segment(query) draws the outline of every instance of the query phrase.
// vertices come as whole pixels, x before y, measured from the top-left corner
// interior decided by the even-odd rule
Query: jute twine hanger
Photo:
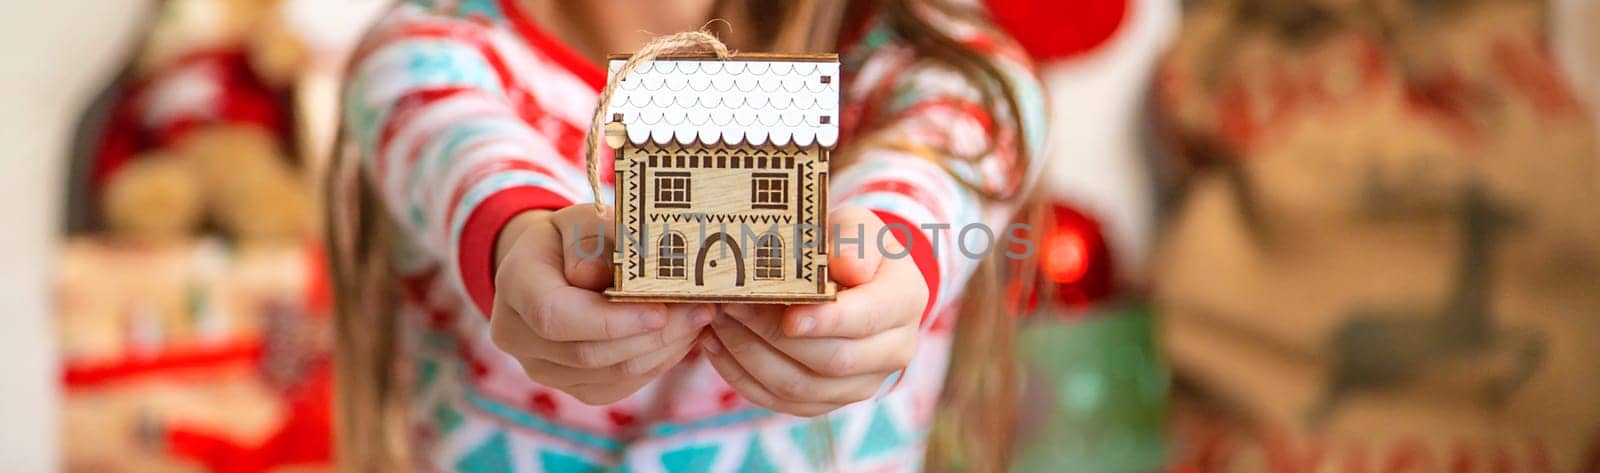
[[[597,213],[604,213],[605,205],[601,201],[601,186],[599,178],[599,144],[612,98],[619,81],[641,65],[663,55],[682,53],[714,53],[718,59],[728,59],[734,56],[727,46],[713,35],[705,30],[700,30],[657,37],[631,56],[616,73],[612,74],[599,97],[585,145],[588,179],[595,200],[594,205]]]

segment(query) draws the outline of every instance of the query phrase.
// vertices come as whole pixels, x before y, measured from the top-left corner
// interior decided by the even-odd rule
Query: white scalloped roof
[[[838,140],[840,67],[836,61],[808,61],[685,59],[658,59],[642,64],[617,85],[606,118],[621,114],[631,143],[640,145],[650,142],[657,144],[763,144],[808,146],[814,143],[831,149]],[[610,63],[610,73],[615,74],[626,61],[614,58]]]

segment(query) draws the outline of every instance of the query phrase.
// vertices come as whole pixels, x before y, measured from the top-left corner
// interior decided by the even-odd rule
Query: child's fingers
[[[856,338],[868,337],[888,330],[917,322],[927,303],[928,291],[921,274],[909,260],[887,261],[880,267],[878,276],[865,284],[839,291],[834,303],[790,306],[783,318],[783,332],[792,337],[833,337]]]
[[[617,402],[631,395],[679,363],[698,344],[699,336],[691,336],[676,345],[612,367],[600,369],[582,369],[563,366],[543,360],[521,360],[525,371],[529,378],[544,385],[557,388],[569,394],[580,401],[590,405],[604,405]],[[636,362],[641,366],[651,366],[640,373],[632,374],[639,370],[627,365]]]
[[[789,330],[784,327],[783,306],[729,304],[724,306],[725,313],[778,350],[816,373],[832,377],[867,375],[881,375],[904,368],[914,354],[919,333],[915,315],[921,312],[914,310],[918,305],[906,310],[912,311],[894,326],[894,322],[885,323],[885,329],[873,334],[857,337],[826,337],[822,336],[794,337],[788,335]],[[877,316],[869,314],[855,314],[863,318]]]
[[[786,307],[778,305],[748,305],[730,304],[724,306],[724,312],[763,339],[771,343],[790,338],[785,335],[782,323]]]
[[[634,359],[677,345],[685,344],[710,322],[714,314],[712,307],[708,305],[676,305],[668,308],[667,325],[663,329],[651,331],[614,340],[561,343],[538,351],[543,353],[533,353],[519,354],[526,356],[539,356],[569,367],[592,369],[622,364]]]
[[[776,323],[781,320],[786,306],[782,305],[768,304],[724,304],[722,307],[723,311],[733,318],[739,320],[750,320],[769,319]]]
[[[596,383],[584,383],[561,389],[584,404],[594,406],[601,406],[616,403],[632,395],[656,378],[652,377],[641,376],[633,378],[614,379],[609,381]]]
[[[742,318],[730,311],[730,316],[785,355],[814,372],[829,377],[843,377],[873,375],[880,379],[886,374],[903,368],[909,364],[914,353],[918,335],[918,326],[907,325],[863,338],[798,338],[785,336],[779,327],[781,318],[759,316]]]
[[[558,341],[579,341],[612,340],[662,328],[665,324],[665,306],[661,304],[617,304],[609,302],[595,290],[573,286],[567,281],[563,250],[548,247],[562,241],[556,226],[565,222],[578,221],[596,216],[591,207],[575,206],[552,214],[550,225],[534,226],[521,238],[534,244],[517,246],[528,248],[529,253],[506,255],[496,275],[496,297],[505,301],[507,305],[534,334],[544,339]]]
[[[653,352],[623,362],[613,366],[611,371],[618,373],[623,376],[636,376],[654,379],[667,370],[681,362],[687,354],[695,348],[702,332],[698,331],[673,342],[668,346]]]
[[[780,352],[737,321],[723,319],[713,323],[712,328],[727,355],[737,361],[739,365],[769,392],[783,400],[792,402],[845,404],[862,400],[874,395],[884,375],[868,376],[827,377],[816,375],[802,365]]]
[[[672,345],[612,365],[597,369],[591,369],[568,366],[545,359],[519,357],[519,361],[530,378],[548,386],[562,389],[586,385],[616,384],[637,378],[654,379],[662,372],[681,361],[695,345],[700,333],[696,332],[673,341]]]
[[[608,256],[603,259],[568,259],[565,263],[564,271],[568,281],[572,286],[596,292],[607,290],[613,283],[613,269]],[[611,244],[608,240],[604,245],[609,255]],[[581,243],[589,246],[592,243]]]
[[[596,291],[605,289],[612,284],[613,273],[611,264],[612,254],[615,250],[611,210],[607,206],[604,213],[596,212],[591,205],[574,205],[553,213],[550,220],[551,224],[560,235],[563,274],[570,285]]]
[[[624,304],[612,303],[596,292],[570,286],[555,290],[540,297],[540,304],[522,318],[537,336],[556,341],[584,341],[615,340],[660,329],[666,327],[666,308],[664,304]]]
[[[666,308],[664,304],[619,304],[608,301],[599,293],[571,286],[539,290],[537,295],[528,299],[529,303],[521,308],[513,306],[519,318],[533,334],[543,339],[561,342],[615,340],[660,329],[666,326]]]
[[[862,375],[882,375],[905,367],[914,353],[918,334],[918,326],[905,325],[862,338],[822,337],[788,337],[781,328],[782,319],[765,314],[728,310],[729,315],[779,351],[815,372],[825,376],[838,377]]]
[[[775,411],[802,417],[813,417],[831,412],[841,406],[836,404],[824,403],[806,403],[785,401],[772,394],[726,353],[717,337],[709,337],[701,344],[702,350],[709,362],[727,384],[748,401],[756,405]]]

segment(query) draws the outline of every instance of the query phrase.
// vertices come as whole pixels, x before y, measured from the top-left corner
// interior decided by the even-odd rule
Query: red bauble
[[[1094,51],[1111,39],[1123,26],[1129,10],[1129,0],[986,0],[996,23],[1010,33],[1035,60],[1042,62],[1073,58]]]
[[[1099,223],[1088,215],[1070,206],[1057,203],[1052,206],[1053,224],[1042,242],[1040,257],[1041,272],[1048,280],[1056,285],[1056,302],[1072,307],[1089,305],[1109,300],[1115,294],[1115,281],[1110,251]]]

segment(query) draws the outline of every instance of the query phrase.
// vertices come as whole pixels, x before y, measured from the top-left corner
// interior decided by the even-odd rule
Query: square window
[[[655,188],[654,193],[655,201],[654,206],[660,208],[689,208],[691,203],[691,197],[689,172],[658,172],[654,180]]]
[[[787,209],[789,202],[788,182],[787,175],[783,173],[754,173],[752,177],[751,198],[752,208],[759,209]]]

